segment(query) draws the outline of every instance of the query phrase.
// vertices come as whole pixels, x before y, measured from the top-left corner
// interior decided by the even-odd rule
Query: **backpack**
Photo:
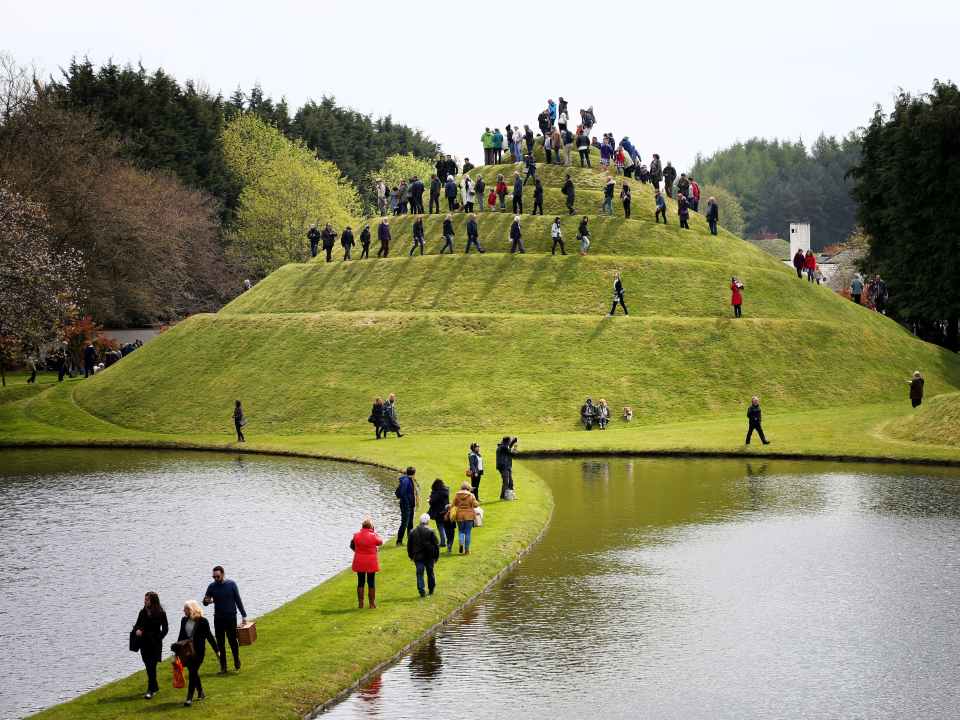
[[[591,106],[587,109],[586,113],[590,118],[593,124],[597,123],[596,122],[596,119],[594,111],[592,106]]]

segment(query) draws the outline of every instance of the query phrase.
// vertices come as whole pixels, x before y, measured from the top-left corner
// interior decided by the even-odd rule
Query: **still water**
[[[960,715],[960,474],[956,470],[819,463],[617,459],[609,462],[557,460],[523,462],[550,483],[556,502],[552,525],[533,552],[454,624],[324,716],[332,718],[545,718],[552,720],[591,718],[954,718]],[[482,536],[475,540],[473,552],[483,553]]]
[[[363,518],[372,517],[377,524],[400,525],[394,494],[396,474],[364,466],[304,459],[156,451],[0,450],[0,719],[20,718],[142,669],[139,654],[127,650],[128,635],[148,590],[157,591],[171,621],[174,638],[185,599],[202,600],[214,564],[224,565],[228,576],[238,582],[248,616],[256,617],[287,602],[348,566],[353,556],[347,544]]]

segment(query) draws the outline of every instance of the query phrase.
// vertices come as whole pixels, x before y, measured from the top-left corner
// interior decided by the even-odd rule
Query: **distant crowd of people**
[[[42,362],[32,355],[28,356],[25,361],[26,370],[31,373],[26,383],[35,383],[38,371],[43,370],[56,371],[58,375],[58,382],[62,382],[66,376],[73,377],[80,375],[85,379],[113,365],[121,359],[143,345],[143,341],[139,340],[129,343],[124,343],[114,350],[106,350],[101,354],[92,342],[85,343],[80,362],[76,363],[68,348],[68,344],[65,340],[55,345]]]

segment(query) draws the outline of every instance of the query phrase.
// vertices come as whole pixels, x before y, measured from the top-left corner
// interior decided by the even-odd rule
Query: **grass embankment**
[[[926,398],[921,406],[912,412],[892,420],[878,431],[881,436],[892,440],[914,443],[922,446],[931,444],[953,446],[960,444],[960,395],[952,394],[931,397],[932,393],[925,388]]]

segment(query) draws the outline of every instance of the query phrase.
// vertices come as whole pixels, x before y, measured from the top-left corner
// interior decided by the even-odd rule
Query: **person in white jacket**
[[[463,206],[464,212],[468,214],[474,212],[474,204],[476,196],[475,187],[474,183],[469,175],[464,175],[463,179],[460,184],[462,194]]]
[[[561,218],[557,215],[551,227],[551,234],[553,241],[552,255],[555,255],[557,246],[559,244],[562,255],[566,255],[560,222],[561,222]]]
[[[378,208],[381,216],[387,216],[387,205],[388,189],[386,184],[379,178],[376,179],[377,202]]]
[[[523,141],[523,133],[521,133],[519,129],[515,129],[513,135],[513,139],[515,150],[516,164],[522,164],[523,160],[523,155],[521,150]]]

